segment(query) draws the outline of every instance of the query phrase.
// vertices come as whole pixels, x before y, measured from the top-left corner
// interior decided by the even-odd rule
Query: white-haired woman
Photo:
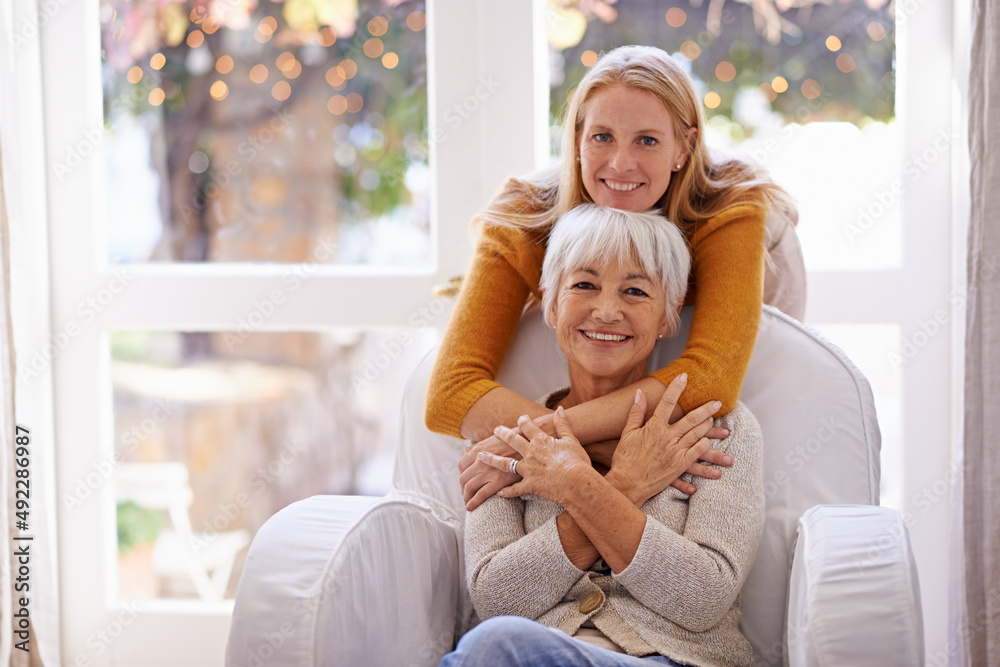
[[[752,648],[739,630],[739,592],[754,559],[764,523],[760,431],[754,418],[740,402],[715,423],[732,434],[714,447],[733,456],[734,464],[723,476],[703,481],[696,495],[689,495],[669,485],[710,447],[706,435],[721,404],[713,402],[694,408],[672,426],[667,421],[686,384],[684,375],[672,380],[645,426],[646,396],[638,390],[608,472],[600,474],[577,439],[564,410],[635,383],[648,375],[647,359],[656,341],[674,332],[685,289],[689,258],[683,235],[658,215],[583,205],[568,212],[554,228],[543,268],[543,312],[568,360],[570,387],[551,393],[543,402],[555,409],[555,438],[525,416],[519,420],[520,433],[499,426],[496,435],[516,451],[521,459],[480,452],[482,462],[520,476],[522,480],[491,497],[466,516],[465,547],[468,580],[475,609],[483,622],[463,637],[455,651],[444,658],[441,667],[506,666],[747,665],[753,662]]]

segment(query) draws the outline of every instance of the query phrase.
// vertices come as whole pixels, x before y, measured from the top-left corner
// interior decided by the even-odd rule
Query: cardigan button
[[[581,613],[588,614],[597,609],[602,603],[604,599],[604,594],[600,591],[595,591],[584,598],[580,605],[579,609]]]

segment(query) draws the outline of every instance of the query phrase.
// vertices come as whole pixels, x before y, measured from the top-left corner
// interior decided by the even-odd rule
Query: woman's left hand
[[[557,503],[563,498],[574,472],[583,469],[592,470],[591,459],[573,433],[563,411],[560,407],[554,415],[555,437],[548,434],[526,416],[521,417],[518,423],[522,435],[505,427],[498,427],[495,432],[498,437],[512,447],[523,458],[517,463],[515,472],[523,479],[500,491],[501,497],[512,498],[527,494],[532,494]],[[485,451],[478,454],[479,460],[500,470],[510,472],[512,458],[499,456]]]

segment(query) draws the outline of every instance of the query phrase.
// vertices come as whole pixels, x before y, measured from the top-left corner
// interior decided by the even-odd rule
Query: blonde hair
[[[593,201],[583,185],[579,155],[580,134],[590,102],[596,92],[617,85],[624,85],[648,92],[661,101],[671,115],[677,140],[688,145],[689,153],[680,170],[673,175],[658,207],[667,218],[681,225],[689,225],[714,216],[735,204],[750,203],[765,209],[775,206],[795,220],[793,200],[760,167],[732,158],[713,160],[704,141],[705,114],[690,76],[666,53],[658,48],[646,46],[623,46],[604,54],[588,72],[571,94],[563,125],[561,161],[521,178],[511,178],[477,218],[476,223],[530,228],[547,233],[559,218],[578,204]]]
[[[635,261],[653,282],[660,284],[665,294],[665,312],[670,336],[677,332],[680,323],[679,310],[687,291],[690,266],[690,254],[685,237],[678,228],[656,211],[633,212],[590,204],[583,204],[568,211],[553,227],[542,267],[541,284],[543,291],[541,306],[545,322],[553,327],[558,287],[566,272],[597,264],[626,265]]]

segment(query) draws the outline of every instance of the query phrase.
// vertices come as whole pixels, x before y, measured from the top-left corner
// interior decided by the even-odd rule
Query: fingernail
[[[635,396],[634,403],[639,403],[642,393],[641,388],[637,390]]]
[[[497,426],[494,430],[494,434],[498,436],[499,436],[505,431],[505,427],[501,425],[502,426]]]
[[[728,437],[730,434],[731,433],[729,429],[723,428],[721,429],[723,434]]]
[[[499,490],[497,495],[501,497],[504,497],[504,492],[503,490]]]
[[[721,476],[721,472],[717,469],[713,469],[710,474],[713,478],[717,478]]]
[[[487,461],[487,457],[485,452],[480,452],[477,456],[478,460],[485,462]]]
[[[723,463],[727,465],[732,465],[733,461],[732,457],[727,455],[723,457]]]
[[[688,377],[686,373],[682,373],[682,374],[678,376],[678,379],[683,382],[686,382]]]
[[[518,418],[518,422],[516,422],[520,425],[524,423],[529,420],[529,419],[528,415],[523,415]]]
[[[559,406],[558,406],[556,411],[559,415],[561,418],[565,418],[565,413],[561,405]]]
[[[722,403],[719,401],[714,401],[712,405],[713,409],[717,411],[718,410],[722,407]]]

